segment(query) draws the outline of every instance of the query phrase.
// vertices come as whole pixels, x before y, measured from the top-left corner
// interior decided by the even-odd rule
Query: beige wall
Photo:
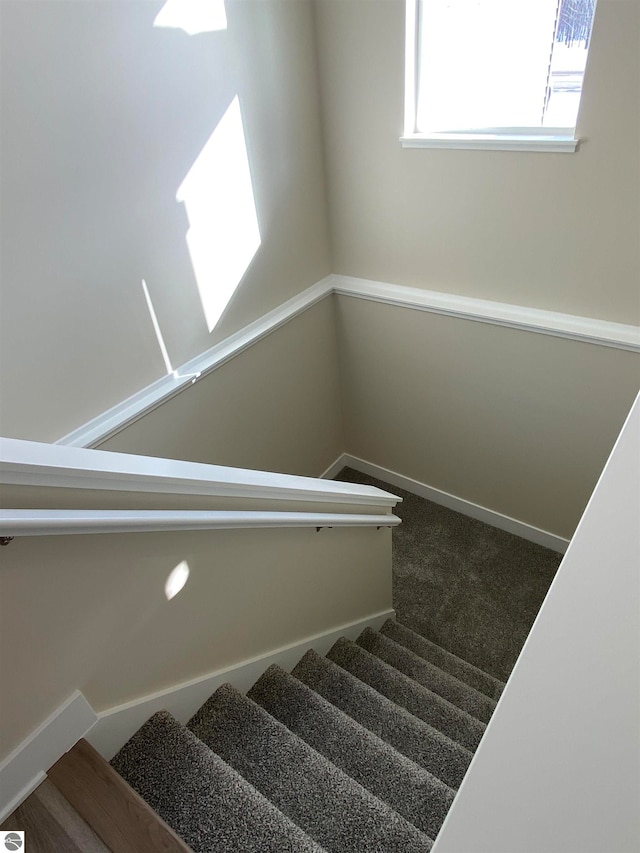
[[[82,535],[18,539],[0,553],[0,670],[4,687],[0,694],[0,761],[76,689],[99,711],[368,617],[391,607],[391,535],[389,529],[335,529],[325,530],[248,530],[145,534]],[[191,572],[185,588],[171,601],[166,600],[163,587],[170,571],[185,559]]]
[[[575,536],[540,611],[468,773],[433,849],[434,853],[542,853],[625,853],[640,849],[640,780],[637,745],[640,714],[640,670],[638,663],[640,625],[640,407],[639,399],[609,460]]]
[[[330,272],[312,13],[307,0],[226,0],[227,30],[190,36],[180,30],[153,28],[153,22],[164,0],[81,2],[74,0],[2,0],[2,161],[2,281],[0,347],[0,433],[15,437],[53,441],[160,377],[165,370],[140,283],[146,279],[174,368]],[[189,224],[183,206],[176,201],[177,189],[236,94],[239,98],[262,243],[224,317],[209,335],[184,238]]]
[[[578,128],[583,143],[576,154],[403,149],[398,141],[403,129],[404,3],[400,0],[316,0],[324,130],[335,272],[401,284],[630,323],[640,323],[640,4],[635,0],[599,0]]]
[[[333,299],[325,299],[101,445],[102,449],[168,457],[318,477],[344,450],[337,343]]]
[[[155,379],[164,370],[139,283],[146,277],[175,366],[330,272],[311,14],[308,2],[227,0],[229,31],[194,37],[150,27],[161,3],[4,2],[2,6],[3,156],[2,433],[52,441]],[[316,475],[345,451],[563,536],[570,535],[640,382],[637,357],[623,352],[340,297],[336,330],[331,299],[307,312],[102,445],[108,449]],[[577,155],[401,150],[403,11],[401,0],[318,0],[317,13],[335,272],[629,322],[640,320],[638,242],[639,208],[637,3],[600,0],[580,126],[585,142]],[[4,696],[2,755],[78,686],[99,709],[389,606],[388,533],[384,562],[370,551],[375,534],[333,531],[323,540],[302,530],[285,534],[274,544],[272,532],[22,539],[2,551],[3,671],[11,673],[12,694]],[[174,197],[178,185],[235,93],[242,107],[263,243],[228,312],[212,336],[206,330],[184,241],[186,220]],[[182,559],[189,559],[193,578],[175,602],[164,601],[161,588],[170,569]],[[309,557],[308,538],[324,545]],[[351,561],[357,549],[367,570]]]
[[[640,356],[634,353],[339,296],[338,317],[346,452],[454,495],[564,537],[570,538],[640,386]]]
[[[640,323],[640,9],[636,0],[599,0],[578,128],[583,143],[576,154],[403,149],[398,141],[403,129],[404,3],[400,0],[315,0],[334,272],[405,285],[633,324]],[[560,535],[570,537],[640,384],[639,355],[340,297],[338,318],[346,450],[361,458]]]

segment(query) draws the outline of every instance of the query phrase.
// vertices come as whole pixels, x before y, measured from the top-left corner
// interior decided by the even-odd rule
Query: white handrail
[[[0,537],[61,535],[74,534],[217,529],[260,528],[386,527],[392,527],[400,524],[400,518],[390,514],[371,514],[235,511],[201,511],[83,510],[47,510],[0,510]]]
[[[0,437],[0,484],[145,492],[171,494],[247,498],[314,503],[333,503],[377,507],[390,509],[400,501],[398,497],[371,486],[200,463],[57,445]]]

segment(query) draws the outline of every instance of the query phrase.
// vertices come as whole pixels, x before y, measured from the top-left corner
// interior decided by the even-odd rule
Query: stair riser
[[[327,657],[413,714],[431,725],[467,749],[475,751],[484,733],[485,725],[458,708],[396,670],[351,641],[339,640],[330,651]]]
[[[423,769],[412,762],[280,668],[271,667],[248,693],[250,697],[298,736],[373,794],[383,800],[420,830],[433,837],[437,834],[454,798],[454,791]]]
[[[356,641],[360,646],[457,707],[484,723],[488,722],[495,708],[495,702],[458,679],[441,670],[390,638],[366,628]]]
[[[386,697],[335,663],[312,652],[308,652],[292,674],[408,758],[420,765],[454,789],[459,786],[467,770],[472,757],[472,753]]]

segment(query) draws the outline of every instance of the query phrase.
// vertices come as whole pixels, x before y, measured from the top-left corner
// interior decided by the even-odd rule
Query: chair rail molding
[[[569,314],[425,289],[332,274],[329,278],[334,293],[341,295],[501,326],[619,349],[640,353],[640,326],[626,324]]]
[[[105,440],[187,388],[203,377],[217,369],[331,294],[332,286],[328,277],[311,286],[279,306],[179,367],[171,374],[163,376],[148,386],[59,439],[56,444],[78,447],[91,447]]]
[[[335,274],[331,274],[184,364],[171,374],[162,377],[59,439],[57,445],[87,448],[96,446],[201,379],[322,300],[334,294],[499,326],[640,353],[640,326],[609,321],[443,292]]]

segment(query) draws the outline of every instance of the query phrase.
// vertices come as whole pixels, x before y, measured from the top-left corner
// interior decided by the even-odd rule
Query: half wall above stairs
[[[81,507],[106,495],[118,498],[119,513],[145,524],[149,514],[134,507],[141,494],[152,495],[161,506],[152,512],[154,519],[171,516],[169,529],[143,532],[85,533],[46,535],[51,529],[31,526],[52,516],[77,524],[78,508],[0,512],[0,533],[16,538],[0,551],[2,592],[2,669],[13,689],[2,693],[2,730],[0,780],[4,798],[19,798],[49,765],[51,748],[67,749],[69,741],[56,737],[57,723],[38,728],[63,704],[55,719],[68,720],[67,707],[80,709],[70,722],[76,737],[86,734],[86,699],[104,722],[101,738],[126,737],[140,724],[134,708],[147,708],[160,698],[192,714],[200,691],[229,669],[251,671],[257,659],[272,658],[268,663],[284,661],[291,647],[321,645],[336,630],[355,626],[359,630],[391,612],[391,537],[388,525],[399,522],[388,512],[398,499],[380,490],[320,480],[83,449],[5,440],[1,441],[0,477],[7,499],[34,492],[36,501],[43,491],[73,494]],[[193,512],[193,505],[178,514],[188,528],[175,531],[175,500],[234,502],[233,518],[259,526],[253,529],[189,529],[191,516],[227,523],[229,514],[216,508]],[[168,584],[177,571],[187,583],[177,596]],[[99,507],[89,512],[93,519],[116,517]],[[291,508],[304,511],[291,528]],[[250,509],[252,503],[261,505],[258,519]],[[261,529],[275,521],[289,526]]]
[[[468,773],[434,847],[434,853],[462,853],[471,850],[485,853],[627,853],[640,848],[640,744],[637,733],[640,716],[640,669],[637,665],[640,609],[640,394],[628,417],[535,622]]]
[[[453,497],[569,540],[640,385],[640,328],[633,326],[340,276],[330,276],[222,345],[184,369],[185,375],[201,369],[202,377],[175,396],[171,384],[148,397],[145,392],[62,441],[102,440],[102,448],[318,476],[343,452]]]

